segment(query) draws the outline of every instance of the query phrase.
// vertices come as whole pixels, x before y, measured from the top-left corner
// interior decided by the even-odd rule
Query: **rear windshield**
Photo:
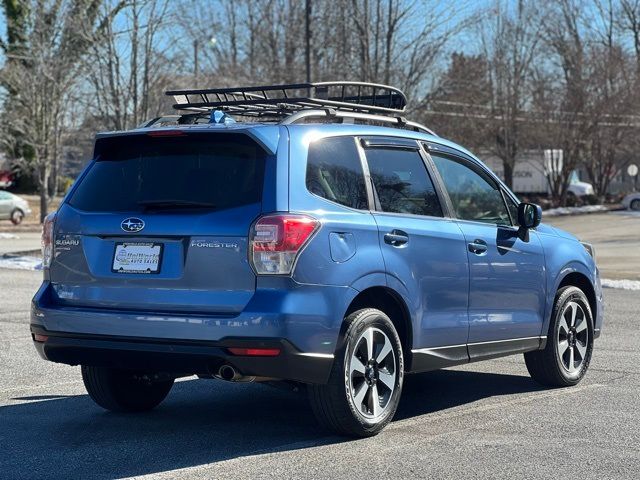
[[[240,134],[189,134],[180,136],[158,137],[143,135],[114,137],[98,140],[96,147],[96,160],[69,200],[70,205],[81,210],[96,212],[129,211],[168,208],[196,208],[225,209],[261,202],[264,173],[265,152],[247,136]]]

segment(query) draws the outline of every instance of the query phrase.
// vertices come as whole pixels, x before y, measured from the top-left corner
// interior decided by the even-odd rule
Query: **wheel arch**
[[[578,288],[583,291],[587,298],[588,299],[594,324],[598,315],[598,308],[597,299],[594,287],[590,279],[582,273],[577,271],[574,271],[564,276],[557,287],[556,292],[560,289],[567,286],[573,286]]]
[[[410,313],[408,308],[401,296],[391,288],[384,286],[373,286],[363,290],[352,300],[345,313],[345,317],[358,310],[365,308],[375,308],[380,310],[389,316],[397,331],[401,341],[405,366],[405,371],[410,371],[411,367],[411,351],[413,343],[413,331]],[[343,339],[346,328],[345,324],[341,329],[340,338]]]

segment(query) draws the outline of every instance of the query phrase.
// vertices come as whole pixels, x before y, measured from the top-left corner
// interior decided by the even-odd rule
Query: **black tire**
[[[541,350],[529,352],[524,354],[526,366],[532,378],[537,382],[545,386],[554,387],[566,387],[578,384],[586,374],[590,363],[593,349],[594,331],[592,314],[588,300],[584,293],[579,288],[572,286],[562,287],[557,293],[555,300],[545,348]],[[582,311],[582,317],[586,324],[586,338],[584,342],[577,336],[584,334],[574,332],[571,338],[562,335],[564,329],[561,325],[564,317],[571,330],[571,323],[566,320],[571,316],[570,303],[579,305],[578,312]],[[579,345],[586,348],[578,368],[567,358],[577,358],[579,353],[577,347],[572,347],[574,351],[574,357],[568,357],[571,353],[571,348],[564,350],[564,354],[560,353],[561,347],[559,341],[567,338],[567,344]],[[574,371],[569,370],[568,364],[573,365]],[[580,326],[580,317],[575,323]]]
[[[11,212],[10,220],[14,225],[18,225],[23,222],[24,216],[25,216],[23,211],[17,208]]]
[[[404,368],[403,356],[401,343],[395,328],[388,316],[380,310],[369,308],[357,311],[345,318],[346,331],[343,344],[336,352],[333,366],[328,383],[324,385],[309,385],[307,391],[314,414],[322,426],[338,434],[359,437],[368,437],[378,434],[392,419],[396,411],[402,391]],[[371,328],[376,338],[384,344],[388,341],[392,350],[382,358],[380,363],[367,364],[367,375],[363,374],[357,385],[349,372],[350,358],[362,351],[364,332]],[[383,410],[374,418],[368,418],[361,412],[352,396],[356,395],[357,390],[364,387],[369,392],[375,392],[379,394],[377,406]],[[384,374],[395,380],[388,382],[394,385],[394,390],[389,389],[379,377]],[[374,348],[373,358],[377,359],[383,348]],[[374,401],[374,394],[370,393],[368,405]],[[373,384],[380,382],[374,389],[369,384],[369,380]],[[367,407],[362,401],[359,408]],[[375,408],[371,414],[375,415]]]
[[[82,366],[81,370],[84,384],[88,393],[95,403],[105,409],[116,412],[141,412],[153,409],[164,400],[173,386],[174,379],[167,380],[151,381],[130,371],[98,367]]]
[[[640,199],[635,199],[630,202],[630,210],[636,211],[640,211]]]

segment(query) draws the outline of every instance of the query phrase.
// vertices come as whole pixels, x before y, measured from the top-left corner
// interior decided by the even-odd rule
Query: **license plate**
[[[148,274],[159,273],[162,251],[162,244],[156,243],[116,243],[112,267],[113,273]]]

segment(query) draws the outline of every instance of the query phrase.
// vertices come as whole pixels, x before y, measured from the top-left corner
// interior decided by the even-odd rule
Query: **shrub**
[[[581,197],[584,204],[587,205],[598,205],[601,203],[599,197],[595,195],[591,194],[590,195],[586,195],[582,197]]]
[[[59,191],[57,193],[62,195],[66,194],[73,184],[75,180],[73,178],[66,176],[60,176],[58,179],[57,191]]]

